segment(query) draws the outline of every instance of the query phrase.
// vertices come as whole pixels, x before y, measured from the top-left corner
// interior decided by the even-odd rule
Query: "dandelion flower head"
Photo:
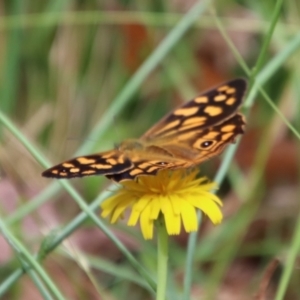
[[[216,189],[216,184],[208,181],[205,177],[197,178],[198,170],[183,170],[181,169],[173,171],[161,171],[155,176],[140,176],[134,181],[130,180],[121,182],[123,187],[111,197],[105,200],[101,205],[102,211],[102,217],[110,217],[110,222],[115,223],[118,219],[122,217],[126,209],[132,209],[128,221],[128,226],[135,226],[139,220],[142,233],[145,239],[151,239],[153,235],[155,221],[162,214],[168,235],[177,235],[181,232],[182,223],[186,232],[198,231],[197,209],[199,209],[215,224],[222,222],[222,214],[220,208],[223,204],[218,197],[210,191]]]

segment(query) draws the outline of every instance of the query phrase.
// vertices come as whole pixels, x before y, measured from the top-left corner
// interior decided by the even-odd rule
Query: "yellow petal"
[[[115,223],[121,215],[130,204],[133,200],[131,199],[123,199],[117,206],[113,212],[113,214],[111,219],[111,223]]]
[[[141,230],[143,235],[145,239],[152,239],[153,235],[153,222],[150,218],[151,211],[151,207],[149,204],[143,211],[141,214],[140,219]]]
[[[169,196],[172,207],[172,211],[173,209],[174,214],[179,215],[180,215],[180,207],[181,207],[179,203],[179,202],[183,200],[184,198],[181,197],[175,194],[170,197]]]
[[[221,211],[219,207],[214,201],[207,197],[203,198],[200,202],[196,197],[189,197],[188,201],[193,205],[203,211],[211,220],[214,224],[217,224],[221,222],[223,217]]]
[[[141,195],[140,199],[136,200],[134,204],[133,205],[132,209],[135,210],[140,211],[144,210],[144,208],[148,205],[149,201],[151,201],[154,196],[152,195],[148,195],[146,194],[142,196]]]
[[[161,211],[161,201],[160,197],[156,197],[158,198],[154,201],[152,201],[151,206],[151,212],[150,217],[152,220],[156,220],[158,218],[159,214]]]
[[[188,232],[197,231],[198,227],[197,216],[195,208],[187,201],[182,201],[181,204],[181,215],[184,227],[187,233]]]
[[[160,196],[160,200],[161,210],[164,216],[166,227],[168,234],[172,235],[175,234],[179,234],[180,230],[180,216],[178,215],[176,216],[173,211],[172,205],[170,200],[169,197],[164,196]]]
[[[139,212],[141,211],[138,211],[132,210],[129,218],[127,224],[129,226],[135,226],[137,223],[141,213]]]

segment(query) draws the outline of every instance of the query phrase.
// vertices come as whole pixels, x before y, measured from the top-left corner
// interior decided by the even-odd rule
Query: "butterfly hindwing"
[[[107,178],[112,179],[117,182],[128,179],[133,179],[138,176],[151,175],[155,175],[161,170],[165,170],[169,169],[170,170],[179,168],[185,166],[186,161],[182,159],[171,157],[165,156],[167,157],[159,157],[156,152],[150,152],[149,154],[152,158],[151,160],[147,159],[140,159],[134,162],[132,168],[118,174],[105,175]]]
[[[166,139],[161,147],[158,142],[156,146],[146,146],[145,151],[136,153],[138,158],[132,161],[133,165],[132,168],[117,174],[106,175],[108,178],[118,182],[124,180],[134,179],[136,176],[151,175],[156,175],[158,171],[167,169],[172,170],[180,168],[186,168],[197,165],[206,160],[221,153],[226,145],[235,141],[236,135],[245,133],[244,132],[245,121],[243,115],[237,113],[222,123],[202,130],[197,132],[193,132],[193,136],[188,138],[188,140],[176,139],[178,140],[171,139],[173,140]]]

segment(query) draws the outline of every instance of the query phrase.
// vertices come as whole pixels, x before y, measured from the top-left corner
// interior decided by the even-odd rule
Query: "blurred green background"
[[[43,178],[39,175],[45,168],[79,154],[86,154],[109,149],[124,139],[138,137],[170,110],[204,90],[229,79],[241,76],[249,79],[249,93],[243,109],[247,116],[247,128],[232,161],[229,154],[202,164],[201,172],[212,180],[224,158],[228,165],[218,193],[223,201],[224,222],[218,227],[211,226],[205,218],[201,225],[192,271],[192,299],[300,299],[299,283],[300,277],[298,258],[300,238],[299,211],[299,151],[300,37],[300,2],[295,0],[279,1],[224,1],[146,0],[142,1],[120,0],[101,1],[89,0],[64,0],[38,1],[7,0],[0,3],[0,231],[0,299],[155,299],[146,280],[139,275],[126,253],[130,253],[155,276],[156,253],[154,241],[143,241],[138,228],[128,228],[122,223],[112,226],[95,217],[99,215],[98,204],[114,189],[105,177],[91,177],[69,181],[69,194],[57,181]],[[184,231],[179,237],[171,238],[170,269],[168,299],[182,299],[188,236]],[[130,251],[125,253],[111,241],[111,233],[105,234],[102,226],[109,228]],[[94,218],[85,203],[95,210]]]

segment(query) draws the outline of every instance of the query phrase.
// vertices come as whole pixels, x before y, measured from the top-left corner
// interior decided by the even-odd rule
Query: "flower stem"
[[[165,300],[166,298],[166,286],[167,282],[168,250],[168,236],[166,230],[165,224],[164,224],[163,220],[159,219],[157,223],[157,229],[158,247],[157,276],[157,291],[156,300]]]

